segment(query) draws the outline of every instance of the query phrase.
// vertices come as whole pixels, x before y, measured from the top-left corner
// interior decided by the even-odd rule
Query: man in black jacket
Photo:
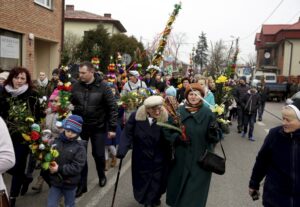
[[[243,109],[241,105],[241,102],[244,96],[246,95],[249,88],[246,84],[246,78],[245,76],[241,76],[239,80],[239,85],[234,89],[233,94],[235,100],[237,104],[237,109],[238,123],[237,130],[238,128],[238,133],[241,133],[243,129],[243,122],[244,118],[243,113]]]
[[[105,158],[104,154],[105,150],[105,139],[106,133],[109,138],[113,138],[115,135],[115,131],[117,120],[117,105],[111,90],[101,78],[95,75],[95,70],[93,66],[90,62],[83,62],[79,67],[79,82],[73,83],[71,102],[74,106],[73,114],[79,115],[83,117],[82,133],[80,135],[83,140],[87,140],[91,139],[92,152],[96,165],[99,181],[99,186],[101,187],[105,186],[107,180],[104,172],[105,166]],[[87,163],[82,172],[81,182],[77,190],[77,197],[81,196],[81,194],[87,191],[87,180],[88,170]]]

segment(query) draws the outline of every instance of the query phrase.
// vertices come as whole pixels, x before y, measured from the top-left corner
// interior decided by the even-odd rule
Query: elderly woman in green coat
[[[199,163],[197,162],[207,149],[213,149],[213,142],[217,142],[220,137],[214,135],[210,127],[215,121],[215,116],[209,108],[203,104],[202,99],[204,95],[204,91],[198,83],[194,83],[189,86],[185,92],[186,101],[184,105],[179,107],[180,120],[184,127],[184,135],[180,134],[177,132],[166,129],[164,131],[169,140],[173,142],[175,150],[174,158],[168,181],[167,192],[167,196],[166,200],[167,204],[173,207],[202,207],[206,206],[211,177],[211,172],[206,171],[200,167]]]

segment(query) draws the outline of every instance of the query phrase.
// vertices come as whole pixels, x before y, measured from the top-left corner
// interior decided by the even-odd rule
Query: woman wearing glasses
[[[121,137],[119,147],[117,154],[117,158],[124,158],[128,150],[132,147],[132,180],[134,195],[135,199],[146,207],[151,207],[160,206],[161,200],[160,202],[161,195],[165,192],[166,188],[167,175],[171,152],[170,144],[164,137],[160,126],[157,125],[156,122],[167,122],[168,116],[166,109],[162,106],[163,102],[163,98],[160,96],[150,96],[145,100],[143,104],[136,112],[132,113],[127,123],[126,124]]]

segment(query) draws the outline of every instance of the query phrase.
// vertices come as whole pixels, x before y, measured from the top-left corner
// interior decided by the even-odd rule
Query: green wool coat
[[[202,169],[197,162],[200,157],[204,153],[206,149],[212,149],[212,144],[207,141],[208,130],[211,122],[215,120],[215,116],[207,106],[203,106],[195,113],[189,113],[183,105],[179,109],[181,120],[186,129],[186,135],[190,140],[190,144],[180,141],[180,134],[173,131],[164,130],[168,139],[174,143],[175,153],[168,181],[167,192],[167,198],[166,200],[167,204],[173,207],[202,207],[206,206],[211,177],[211,173]]]

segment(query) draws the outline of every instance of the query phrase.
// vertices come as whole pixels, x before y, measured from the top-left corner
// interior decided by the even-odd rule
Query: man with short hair
[[[74,106],[74,109],[72,113],[83,117],[83,123],[82,132],[80,135],[83,140],[87,140],[91,139],[92,152],[96,165],[99,181],[99,186],[102,187],[106,185],[106,177],[104,172],[105,166],[105,135],[112,139],[115,135],[117,120],[117,105],[112,92],[109,87],[99,76],[95,76],[95,70],[93,66],[90,62],[83,62],[79,67],[79,81],[73,84],[72,91],[71,102]],[[81,184],[79,185],[76,194],[78,198],[81,194],[87,192],[87,180],[88,170],[87,163],[82,172]]]

